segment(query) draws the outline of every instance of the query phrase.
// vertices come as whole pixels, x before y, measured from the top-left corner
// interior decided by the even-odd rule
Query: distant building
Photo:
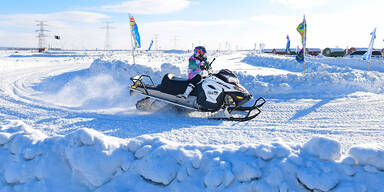
[[[346,52],[347,51],[341,48],[325,48],[324,50],[323,48],[322,54],[323,56],[330,57],[344,57]]]
[[[298,50],[296,49],[298,48],[289,48],[289,52],[288,55],[296,55]]]
[[[263,49],[262,52],[265,53],[272,53],[272,50],[274,49]]]
[[[318,56],[321,52],[321,49],[319,48],[306,48],[306,54],[314,56]]]
[[[39,47],[38,52],[47,52],[49,50],[46,48],[40,48]]]
[[[286,49],[281,49],[283,48],[279,49],[275,49],[277,48],[273,49],[272,50],[273,55],[274,54],[283,55],[287,55],[288,53],[287,54]]]
[[[295,48],[289,48],[287,53],[285,48],[274,48],[273,50],[272,48],[272,52],[273,54],[282,55],[296,55],[297,53],[297,49]]]

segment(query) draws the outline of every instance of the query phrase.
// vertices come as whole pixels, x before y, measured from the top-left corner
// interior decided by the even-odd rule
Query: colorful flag
[[[286,36],[287,39],[286,50],[287,54],[289,52],[290,44],[290,40],[288,34],[287,37]]]
[[[371,59],[373,47],[374,41],[376,37],[376,27],[373,32],[370,33],[371,37],[371,39],[368,49],[368,51],[361,57],[365,60],[369,61]]]
[[[297,53],[296,57],[296,61],[300,63],[303,63],[304,61],[304,47]]]
[[[305,17],[304,15],[303,22],[298,25],[297,30],[301,36],[302,41],[302,45],[305,46],[306,44],[306,38],[307,26],[305,18]]]
[[[140,36],[139,33],[137,25],[134,18],[132,17],[134,16],[130,16],[130,23],[131,29],[131,33],[134,43],[134,48],[141,48]]]
[[[150,50],[153,44],[153,40],[151,40],[151,42],[147,51],[151,51]]]

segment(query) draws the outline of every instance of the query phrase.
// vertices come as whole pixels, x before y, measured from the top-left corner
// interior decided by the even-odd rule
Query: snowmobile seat
[[[176,77],[172,74],[168,73],[163,78],[161,83],[159,87],[161,92],[174,95],[183,94],[187,87],[190,82],[188,79],[187,79]],[[192,91],[191,95],[195,95],[194,92],[196,91]]]

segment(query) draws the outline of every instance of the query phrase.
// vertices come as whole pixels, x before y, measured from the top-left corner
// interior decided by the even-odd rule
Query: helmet
[[[201,59],[202,61],[205,57],[206,59],[206,50],[204,46],[198,46],[196,47],[195,47],[194,51],[194,55],[195,57]]]

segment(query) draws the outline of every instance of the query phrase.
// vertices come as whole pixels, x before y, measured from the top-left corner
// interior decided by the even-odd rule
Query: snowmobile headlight
[[[138,88],[136,86],[132,85],[132,88],[134,89]]]

